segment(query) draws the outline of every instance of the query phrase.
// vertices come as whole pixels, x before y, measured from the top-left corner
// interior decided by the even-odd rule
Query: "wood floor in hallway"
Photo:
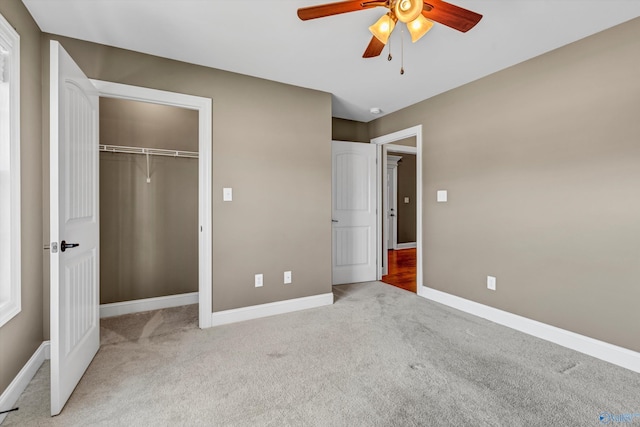
[[[410,249],[392,250],[388,250],[388,274],[382,277],[382,282],[416,293],[417,289],[416,280],[416,273],[417,269],[416,258],[416,251],[415,247]]]

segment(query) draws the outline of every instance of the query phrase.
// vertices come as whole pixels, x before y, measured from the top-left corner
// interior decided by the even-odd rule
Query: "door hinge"
[[[52,242],[50,247],[51,249],[51,253],[57,253],[58,251],[58,243],[56,242]]]

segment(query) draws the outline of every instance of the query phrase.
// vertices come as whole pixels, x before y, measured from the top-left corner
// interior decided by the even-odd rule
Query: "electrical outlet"
[[[492,276],[487,276],[487,288],[494,291],[496,290],[496,277]]]
[[[292,283],[292,272],[290,271],[285,271],[284,274],[284,284],[288,284]]]
[[[255,287],[262,287],[263,285],[263,274],[256,274],[255,277]]]

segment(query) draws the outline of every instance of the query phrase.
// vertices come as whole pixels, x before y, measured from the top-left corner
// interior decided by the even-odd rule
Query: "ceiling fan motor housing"
[[[397,18],[402,22],[407,23],[412,21],[416,19],[421,13],[423,9],[423,0],[397,0],[394,5],[393,10]]]

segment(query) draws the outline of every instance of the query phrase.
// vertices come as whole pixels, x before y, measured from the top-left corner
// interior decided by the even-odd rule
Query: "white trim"
[[[212,299],[212,205],[212,100],[208,98],[140,87],[96,80],[91,80],[99,91],[101,96],[167,105],[199,111],[199,245],[199,328],[211,327]]]
[[[399,250],[406,249],[415,248],[417,247],[417,243],[415,242],[407,242],[405,243],[397,243],[397,249]]]
[[[390,143],[387,143],[386,146],[388,151],[391,151],[396,153],[409,154],[417,154],[417,148],[415,147],[410,146],[398,145]]]
[[[333,304],[334,298],[333,293],[327,293],[318,295],[293,299],[258,305],[216,312],[212,313],[211,318],[212,326],[216,326],[282,314],[313,308],[329,305]]]
[[[423,286],[420,290],[420,295],[428,299],[511,328],[519,331],[554,343],[588,355],[631,370],[640,373],[640,353],[540,322],[508,312]]]
[[[198,303],[198,292],[142,299],[114,303],[100,304],[100,318],[104,318],[159,309],[189,305]]]
[[[4,50],[7,57],[0,68],[1,76],[8,75],[8,120],[6,116],[1,118],[7,127],[3,130],[0,139],[8,136],[9,164],[9,191],[8,200],[0,200],[1,204],[9,204],[8,224],[0,224],[0,231],[6,231],[5,226],[9,226],[8,263],[0,272],[0,286],[9,287],[8,292],[2,292],[6,297],[4,301],[0,300],[0,327],[5,324],[21,311],[21,182],[20,153],[21,149],[20,126],[20,36],[4,17],[0,13],[0,50]],[[0,82],[5,81],[1,77]]]
[[[386,186],[382,185],[384,173],[387,169],[387,155],[380,144],[376,148],[376,194],[377,201],[376,211],[377,215],[376,222],[376,262],[377,280],[381,280],[382,276],[388,274],[388,257],[386,253],[386,246],[385,237],[386,233],[382,233],[384,228],[382,224],[386,215],[382,215],[383,209],[383,200],[385,200]]]
[[[398,167],[398,163],[402,158],[402,156],[399,156],[387,154],[387,168],[394,167],[392,168],[396,168]]]
[[[9,385],[5,390],[0,397],[0,411],[12,409],[45,360],[50,360],[50,341],[44,341],[38,348]],[[8,414],[2,414],[0,417],[0,425],[2,423]]]
[[[382,158],[382,166],[385,170],[385,159],[382,155],[381,145],[412,137],[416,137],[416,143],[415,152],[409,151],[412,147],[397,145],[392,145],[393,151],[416,155],[416,225],[417,249],[416,253],[417,259],[417,286],[418,294],[421,295],[420,291],[423,283],[423,270],[422,255],[423,245],[422,222],[422,129],[422,125],[413,126],[396,132],[371,139],[370,143],[379,145],[378,150],[378,158]],[[382,259],[378,256],[378,281],[382,276]],[[381,241],[382,218],[379,218],[378,225],[378,242]],[[378,207],[378,212],[382,211],[382,202],[379,198]],[[378,183],[381,183],[381,177],[378,177]],[[380,189],[377,194],[380,196]],[[381,253],[380,247],[378,252]]]

